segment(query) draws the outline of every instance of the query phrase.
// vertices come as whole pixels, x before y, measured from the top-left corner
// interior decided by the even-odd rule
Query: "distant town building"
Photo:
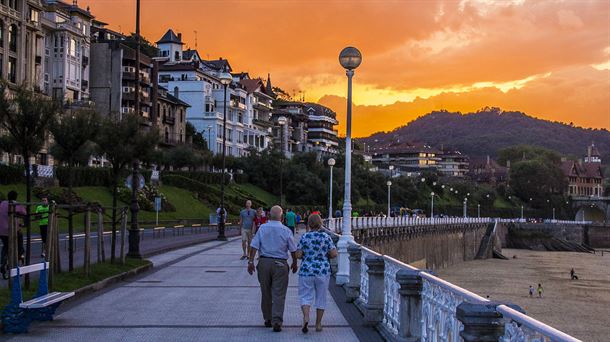
[[[382,169],[386,169],[391,165],[400,172],[415,172],[427,170],[437,170],[441,160],[440,156],[442,152],[430,146],[421,144],[399,143],[394,143],[387,146],[374,146],[369,149],[372,156],[372,163]]]
[[[153,101],[155,104],[154,109],[155,113],[154,117],[157,122],[153,122],[159,129],[161,136],[160,145],[170,147],[186,143],[186,113],[187,109],[190,105],[173,95],[165,88],[157,85],[157,90],[153,92]]]
[[[449,177],[463,178],[468,173],[469,169],[469,157],[463,154],[459,151],[444,151],[439,154],[441,160],[437,164],[437,169],[442,176]]]
[[[273,143],[275,148],[283,153],[286,157],[290,158],[294,153],[301,152],[305,152],[309,151],[309,147],[307,143],[307,128],[308,116],[305,111],[305,106],[304,102],[285,101],[279,100],[275,102],[272,114],[272,121],[274,122],[273,133]],[[281,122],[285,119],[285,123]]]
[[[490,158],[490,155],[483,158],[470,158],[469,165],[469,170],[467,174],[468,178],[479,183],[484,183],[494,185],[502,183],[507,183],[509,179],[510,163],[508,163],[506,167],[500,165],[494,160]]]
[[[308,118],[307,127],[307,143],[311,146],[311,150],[315,152],[320,156],[328,157],[335,156],[338,152],[338,131],[334,128],[338,123],[336,117],[336,113],[329,108],[315,103],[304,103],[304,110]]]
[[[590,196],[594,197],[603,196],[603,172],[601,166],[601,155],[593,143],[588,148],[587,154],[584,158],[584,161],[562,160],[562,170],[568,182],[568,186],[566,192],[568,196]]]

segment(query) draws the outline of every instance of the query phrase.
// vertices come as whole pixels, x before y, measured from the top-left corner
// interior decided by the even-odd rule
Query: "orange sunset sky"
[[[564,122],[586,127],[610,129],[610,1],[560,0],[550,1],[507,0],[417,1],[367,1],[275,0],[253,1],[167,0],[142,0],[142,35],[152,41],[157,41],[168,28],[181,33],[188,46],[194,48],[196,31],[198,50],[203,58],[228,58],[235,71],[247,71],[252,76],[272,75],[272,83],[290,92],[304,91],[306,100],[326,104],[339,113],[340,134],[344,136],[346,77],[337,60],[339,50],[348,45],[358,46],[364,57],[354,79],[354,136],[365,136],[377,131],[391,130],[435,109],[468,112],[487,106],[496,106],[508,110],[518,110],[539,118]],[[135,0],[79,0],[80,7],[90,6],[97,19],[109,23],[113,29],[126,33],[134,31]]]

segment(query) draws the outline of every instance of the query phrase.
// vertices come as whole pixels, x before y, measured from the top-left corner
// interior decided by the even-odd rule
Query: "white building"
[[[89,11],[79,8],[76,2],[69,4],[55,0],[46,0],[44,4],[44,10],[41,20],[44,36],[44,62],[43,66],[44,72],[42,91],[46,94],[67,103],[73,103],[89,99],[89,76],[90,38],[92,21],[93,17]]]
[[[209,60],[203,60],[196,50],[183,50],[183,44],[180,33],[176,35],[171,29],[156,43],[161,53],[156,59],[159,64],[159,85],[165,87],[177,97],[191,106],[187,110],[187,120],[193,124],[197,131],[201,132],[206,140],[211,151],[215,154],[222,153],[224,97],[224,87],[220,82],[219,77],[221,73],[233,71],[227,59]],[[250,147],[266,148],[271,141],[264,136],[270,127],[261,128],[255,118],[263,106],[271,107],[271,99],[257,93],[257,89],[248,89],[241,81],[248,78],[241,74],[233,74],[233,82],[227,87],[226,101],[227,105],[226,150],[227,155],[236,156],[246,155]],[[256,104],[259,99],[264,99],[265,104],[261,106]]]

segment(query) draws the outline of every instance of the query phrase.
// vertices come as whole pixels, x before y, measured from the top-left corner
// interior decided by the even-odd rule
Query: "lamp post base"
[[[347,249],[350,243],[354,241],[353,236],[349,235],[341,235],[341,236],[337,244],[338,254],[338,270],[336,276],[336,284],[341,285],[347,284],[349,282],[350,274],[350,267],[349,254]]]

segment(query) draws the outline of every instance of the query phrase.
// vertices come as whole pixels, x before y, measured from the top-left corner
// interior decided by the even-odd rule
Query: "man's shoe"
[[[272,324],[270,320],[268,320],[264,322],[264,326],[269,328],[272,327]]]
[[[273,332],[281,332],[282,330],[281,325],[278,323],[277,323],[273,325]]]
[[[240,259],[241,260],[243,260],[247,258],[247,256],[243,255],[242,255]]]

